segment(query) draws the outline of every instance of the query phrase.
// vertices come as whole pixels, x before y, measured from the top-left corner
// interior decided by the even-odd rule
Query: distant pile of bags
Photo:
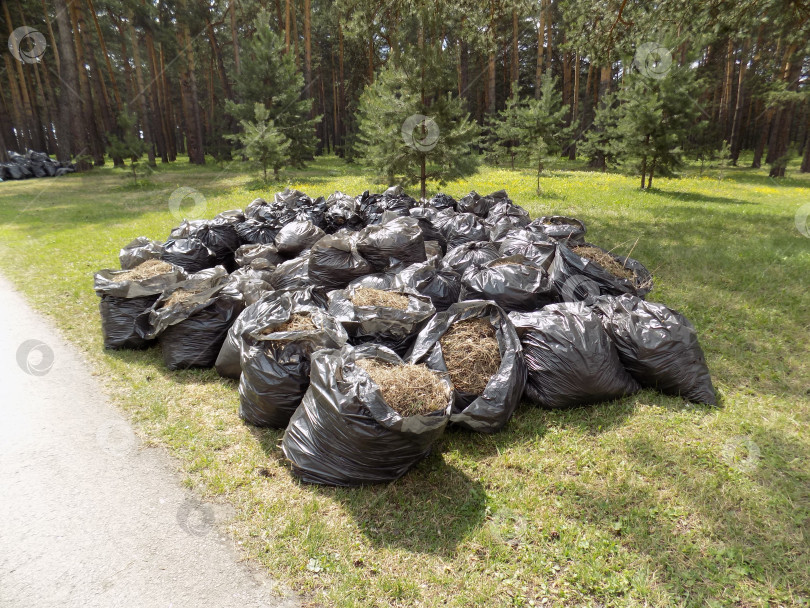
[[[95,277],[106,349],[144,348],[158,342],[168,369],[216,367],[220,375],[239,380],[240,416],[251,425],[286,428],[282,448],[295,474],[307,482],[348,486],[395,480],[425,456],[449,424],[488,434],[504,427],[522,398],[545,408],[566,408],[617,399],[648,387],[698,403],[716,404],[714,390],[693,325],[676,311],[644,299],[653,279],[640,261],[612,256],[633,278],[621,278],[573,250],[584,242],[585,226],[580,220],[557,216],[533,220],[501,190],[485,197],[473,192],[458,200],[442,193],[421,204],[395,187],[381,194],[347,195],[338,191],[325,199],[286,189],[269,202],[259,197],[242,210],[225,211],[211,220],[182,221],[163,243],[140,236],[120,251],[121,270],[102,270]],[[502,364],[480,395],[454,392],[446,408],[429,414],[403,417],[386,404],[379,389],[355,360],[375,357],[389,364],[419,363],[446,373],[439,340],[456,321],[485,317],[495,330]],[[395,291],[408,297],[408,310],[352,304],[352,294],[361,287]],[[168,263],[164,273],[141,280],[119,280],[121,274],[155,258]],[[308,314],[313,326],[286,331],[282,326],[296,314]],[[172,298],[179,289],[192,294],[183,301]]]
[[[57,177],[75,171],[75,166],[71,163],[52,160],[47,153],[28,150],[24,155],[11,151],[7,151],[10,161],[0,163],[0,181],[47,177]]]

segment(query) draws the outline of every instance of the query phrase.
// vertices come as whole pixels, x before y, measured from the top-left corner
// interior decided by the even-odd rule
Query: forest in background
[[[560,102],[559,143],[551,152],[573,159],[584,154],[593,167],[603,167],[637,146],[609,150],[611,106],[631,104],[641,94],[628,76],[639,67],[639,51],[652,48],[651,71],[676,67],[689,72],[689,81],[671,83],[671,104],[679,114],[679,121],[667,121],[667,98],[656,108],[640,106],[631,113],[663,124],[662,145],[699,160],[721,155],[734,165],[743,149],[753,151],[753,166],[770,165],[772,176],[784,175],[786,160],[801,155],[801,171],[810,171],[810,5],[798,0],[669,0],[646,2],[627,0],[487,0],[480,1],[364,0],[267,0],[261,1],[127,0],[3,0],[0,20],[9,37],[28,27],[17,52],[4,52],[0,71],[0,161],[8,150],[43,150],[62,160],[75,159],[81,171],[143,153],[150,163],[174,161],[180,153],[197,165],[234,156],[233,134],[244,130],[256,102],[271,108],[269,117],[292,139],[291,164],[302,164],[315,154],[334,153],[350,160],[369,148],[368,138],[375,136],[363,122],[363,94],[393,66],[409,74],[425,109],[447,99],[459,106],[447,115],[453,125],[463,113],[480,128],[481,138],[461,141],[445,153],[458,158],[466,142],[484,154],[496,146],[495,124],[507,115],[514,100],[542,98],[543,87]],[[398,137],[390,128],[377,133],[376,137]],[[509,148],[493,161],[508,164]],[[391,104],[401,95],[389,87]]]

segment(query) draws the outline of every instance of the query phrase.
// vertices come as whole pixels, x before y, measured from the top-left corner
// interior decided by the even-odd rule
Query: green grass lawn
[[[794,216],[810,199],[810,175],[771,181],[764,170],[718,169],[677,179],[656,179],[655,190],[641,192],[636,177],[556,169],[541,179],[542,195],[535,194],[533,173],[489,168],[444,188],[454,196],[503,188],[534,216],[553,213],[577,216],[586,222],[589,241],[639,259],[654,272],[656,285],[649,297],[679,310],[695,323],[723,404],[720,408],[698,407],[647,391],[619,401],[554,413],[523,404],[505,430],[491,437],[450,431],[427,460],[394,484],[353,490],[302,486],[292,477],[277,448],[283,431],[255,429],[240,423],[236,383],[219,379],[214,371],[167,372],[156,349],[142,352],[103,352],[92,272],[117,265],[118,249],[137,235],[163,239],[179,220],[169,212],[168,199],[177,187],[193,187],[205,196],[207,218],[225,209],[239,208],[288,184],[261,186],[239,166],[193,168],[186,165],[159,169],[146,189],[128,187],[122,173],[108,168],[81,175],[0,184],[0,269],[84,351],[147,443],[169,447],[190,486],[207,498],[233,506],[235,517],[227,526],[244,553],[314,605],[365,606],[810,606],[810,330],[810,240],[797,231]],[[362,169],[328,157],[287,175],[289,185],[313,195],[384,188]]]

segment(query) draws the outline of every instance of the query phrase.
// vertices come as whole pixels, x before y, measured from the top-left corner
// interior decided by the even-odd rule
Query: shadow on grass
[[[417,464],[406,475],[392,483],[350,488],[342,488],[304,484],[313,494],[340,502],[352,516],[363,535],[376,547],[396,547],[411,551],[441,555],[447,557],[452,556],[460,542],[472,531],[484,524],[486,510],[486,494],[483,485],[443,459],[440,453],[444,442],[440,441],[429,456]],[[284,430],[264,429],[247,426],[267,456],[276,460],[292,475],[292,470],[281,452],[280,445]]]
[[[711,451],[702,446],[657,441],[637,435],[627,442],[627,452],[634,474],[612,484],[598,480],[588,483],[578,478],[565,483],[563,511],[583,528],[612,529],[625,550],[642,555],[657,574],[667,592],[687,605],[701,606],[723,597],[734,605],[750,606],[754,598],[766,597],[778,604],[793,604],[795,591],[810,589],[810,558],[800,546],[807,534],[810,517],[810,476],[806,467],[810,454],[805,446],[760,426],[749,437],[757,458],[744,454],[741,467],[728,456],[729,445]]]

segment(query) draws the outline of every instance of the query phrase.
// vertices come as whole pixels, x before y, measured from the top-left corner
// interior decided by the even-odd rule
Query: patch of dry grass
[[[402,310],[407,310],[409,302],[408,297],[400,293],[372,288],[367,288],[363,287],[355,290],[351,300],[355,306],[373,306],[391,308]]]
[[[173,271],[173,266],[167,262],[156,259],[151,259],[143,262],[134,268],[116,275],[116,280],[121,281],[139,281],[151,278],[163,274]]]
[[[421,364],[393,365],[378,359],[364,358],[356,362],[380,388],[384,401],[402,416],[424,415],[446,407],[449,400],[449,394],[438,373]]]
[[[462,320],[453,324],[440,340],[446,366],[454,386],[460,392],[479,395],[483,392],[492,376],[498,371],[501,361],[499,347],[494,329],[488,320],[484,318]]]

